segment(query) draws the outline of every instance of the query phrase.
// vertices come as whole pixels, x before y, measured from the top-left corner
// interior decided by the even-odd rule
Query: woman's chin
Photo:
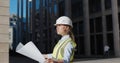
[[[62,35],[58,32],[57,33],[58,35]]]

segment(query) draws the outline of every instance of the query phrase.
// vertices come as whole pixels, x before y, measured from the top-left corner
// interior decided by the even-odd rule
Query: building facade
[[[30,3],[32,3],[32,6],[31,11],[32,9],[31,16],[32,20],[31,18],[32,25],[31,29],[32,35],[32,40],[43,53],[51,53],[54,46],[59,38],[55,32],[55,28],[53,25],[58,17],[64,15],[69,16],[73,21],[74,29],[73,27],[73,32],[74,32],[77,45],[77,49],[76,54],[75,53],[76,58],[83,57],[99,57],[104,56],[104,47],[105,45],[109,45],[110,49],[109,50],[110,53],[108,54],[111,56],[120,56],[120,52],[119,29],[119,25],[120,17],[119,19],[120,13],[119,6],[120,8],[120,1],[118,0],[80,0],[34,0]]]
[[[0,0],[0,62],[5,63],[9,63],[9,0]]]
[[[85,57],[104,57],[104,46],[107,45],[110,47],[109,52],[109,56],[116,57],[120,57],[120,35],[119,37],[120,29],[120,0],[33,0],[28,3],[26,3],[26,9],[29,9],[27,10],[26,11],[26,30],[28,31],[26,35],[27,42],[32,40],[35,43],[39,50],[43,53],[51,53],[55,45],[60,37],[56,35],[54,24],[56,19],[61,16],[64,15],[69,16],[73,21],[73,26],[74,26],[73,30],[75,37],[77,45],[75,55],[76,58]],[[22,14],[22,10],[17,12],[21,12]],[[25,1],[28,2],[28,0]],[[29,15],[29,16],[27,15],[28,13]],[[28,37],[30,38],[27,38]]]
[[[38,22],[35,22],[33,17],[34,24],[39,22],[40,25],[41,26],[37,26],[33,25],[34,30],[39,30],[38,32],[34,31],[33,32],[34,35],[33,40],[37,40],[37,39],[39,35],[36,34],[39,33],[41,34],[38,40],[42,40],[40,41],[33,41],[39,44],[38,47],[43,49],[39,49],[45,52],[53,51],[52,50],[53,48],[56,43],[56,42],[58,38],[55,32],[54,33],[55,29],[53,25],[54,24],[56,19],[60,16],[65,15],[71,17],[71,18],[73,21],[74,28],[73,31],[75,35],[76,41],[78,45],[77,46],[76,56],[77,58],[82,57],[99,57],[104,56],[104,47],[105,45],[109,45],[110,49],[109,50],[109,54],[110,56],[114,56],[118,57],[120,56],[120,52],[119,29],[120,24],[119,26],[120,17],[119,19],[120,13],[119,15],[120,11],[119,9],[120,5],[120,1],[118,0],[81,0],[56,0],[58,1],[52,0],[40,0],[40,2],[44,2],[40,4],[40,8],[38,11],[39,13],[38,18],[40,18],[40,20],[38,20]],[[34,1],[33,5],[33,7],[35,3]],[[32,10],[35,9],[34,7]],[[35,15],[35,13],[32,14]],[[39,28],[36,28],[37,27]],[[34,38],[35,37],[37,38]],[[47,39],[44,39],[45,38]]]
[[[113,56],[120,56],[120,52],[119,48],[120,50],[119,31],[119,20],[120,22],[119,13],[119,0],[117,0],[113,2],[113,0],[83,0],[80,1],[76,0],[76,2],[75,4],[73,0],[71,6],[72,10],[72,18],[74,22],[75,28],[74,33],[75,31],[75,35],[78,43],[79,44],[81,45],[78,45],[78,50],[76,54],[81,55],[82,54],[86,56],[90,56],[94,57],[99,56],[97,57],[102,56],[104,55],[104,47],[107,43],[109,45],[110,49],[110,55]]]

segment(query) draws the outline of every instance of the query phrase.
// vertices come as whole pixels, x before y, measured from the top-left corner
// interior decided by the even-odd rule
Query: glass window
[[[105,9],[110,9],[111,7],[111,0],[105,0]]]
[[[79,36],[79,41],[81,42],[78,42],[79,46],[78,44],[79,50],[79,54],[85,54],[85,53],[84,49],[85,51],[84,45],[84,37],[82,35],[80,38]]]
[[[120,12],[118,16],[119,22],[119,31],[120,29]]]
[[[73,18],[81,16],[83,16],[83,5],[81,0],[76,0],[78,1],[71,0],[73,1],[71,5],[72,5],[72,16]],[[77,8],[76,9],[76,7],[77,7]]]
[[[100,17],[96,18],[95,17],[95,22],[96,32],[102,32],[102,18]]]
[[[90,33],[94,33],[94,25],[95,27],[94,23],[94,19],[90,19]]]
[[[91,49],[91,53],[92,55],[95,54],[95,49],[96,51],[95,47],[96,49],[95,44],[95,39],[94,35],[91,35],[90,37],[90,41]]]
[[[61,16],[65,15],[65,2],[63,1],[61,1],[58,6],[59,8],[59,16]]]
[[[53,2],[51,1],[53,0],[49,0],[49,3]]]
[[[79,36],[76,36],[75,34],[75,40],[76,44],[79,44],[81,42],[79,40]],[[77,52],[76,50],[75,54],[78,55],[80,50],[78,49],[80,49],[79,46],[79,45],[76,46]]]
[[[120,0],[118,0],[118,6],[120,6]]]
[[[112,19],[112,15],[107,15],[106,18],[106,26],[107,24],[106,28],[107,26],[107,31],[112,31],[113,30]]]
[[[110,48],[110,55],[114,55],[114,42],[113,37],[113,33],[108,33],[107,36],[107,41]]]
[[[80,21],[78,26],[79,28],[79,33],[77,34],[83,34],[84,32],[84,28],[83,21]]]
[[[40,0],[36,0],[36,10],[38,10],[40,5]]]
[[[43,6],[45,6],[45,0],[41,0],[43,1]]]
[[[73,29],[74,34],[77,35],[78,35],[78,23],[73,23],[74,28]]]
[[[103,35],[96,35],[96,39],[97,51],[98,56],[99,55],[103,55]]]
[[[54,6],[54,14],[57,16],[58,7],[56,3]]]
[[[102,11],[101,10],[101,0],[90,0],[89,3],[89,10],[90,14],[93,13]],[[94,3],[93,4],[93,2],[94,2]]]

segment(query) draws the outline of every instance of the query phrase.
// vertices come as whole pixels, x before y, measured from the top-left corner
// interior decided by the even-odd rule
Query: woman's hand
[[[55,62],[51,59],[46,59],[45,63],[53,63]]]
[[[45,63],[54,63],[52,59],[48,58],[47,54],[43,54],[43,55],[45,59]]]
[[[47,54],[43,54],[43,55],[45,59],[45,63],[64,63],[64,61],[62,60],[55,61],[51,58],[48,58]]]
[[[48,58],[47,54],[43,54],[44,58],[47,59]]]
[[[55,61],[51,59],[46,59],[45,63],[64,63],[63,60]]]

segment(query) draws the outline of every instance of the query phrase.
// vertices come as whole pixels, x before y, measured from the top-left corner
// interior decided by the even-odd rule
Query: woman
[[[55,23],[57,34],[62,36],[62,37],[58,42],[54,48],[53,53],[51,54],[44,54],[44,56],[46,59],[46,63],[69,63],[73,60],[74,52],[76,45],[74,38],[74,36],[72,32],[71,31],[73,27],[72,22],[70,18],[66,16],[62,16],[56,20],[56,25]]]

